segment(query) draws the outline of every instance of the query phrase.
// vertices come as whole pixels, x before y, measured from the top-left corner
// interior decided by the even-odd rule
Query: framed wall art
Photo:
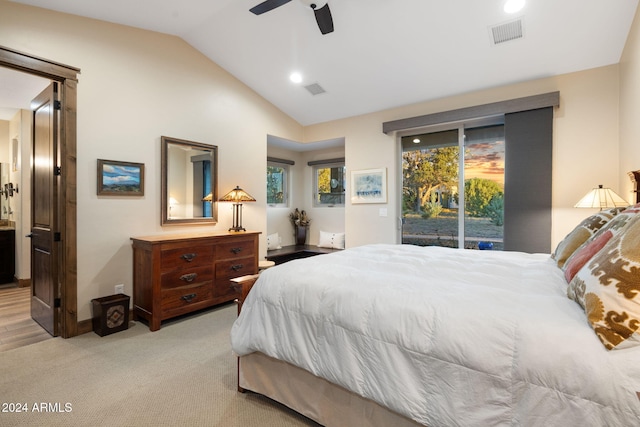
[[[379,169],[372,169],[356,171],[351,171],[351,200],[352,204],[371,203],[387,203],[387,189],[386,168]]]
[[[140,163],[117,161],[97,159],[97,195],[120,196],[144,196],[144,164]]]

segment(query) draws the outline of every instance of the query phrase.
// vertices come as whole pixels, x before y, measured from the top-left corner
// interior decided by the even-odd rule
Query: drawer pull
[[[191,273],[180,276],[180,280],[182,280],[187,282],[191,282],[194,281],[197,277],[197,273]]]
[[[231,252],[235,254],[241,253],[242,249],[241,247],[233,247],[235,248],[231,248]]]
[[[188,262],[192,262],[193,260],[197,255],[196,253],[186,253],[184,254],[180,257]]]
[[[232,265],[230,268],[235,271],[241,270],[244,267],[243,264],[234,264],[236,265]]]
[[[180,298],[183,300],[188,303],[189,302],[191,302],[195,297],[196,299],[196,293],[194,293],[190,294],[184,295]]]

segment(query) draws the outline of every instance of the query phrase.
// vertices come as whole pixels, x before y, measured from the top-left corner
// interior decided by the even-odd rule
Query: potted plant
[[[289,215],[291,221],[294,228],[294,232],[295,242],[296,245],[305,245],[306,243],[307,232],[311,219],[309,218],[304,210],[300,210],[297,208]]]

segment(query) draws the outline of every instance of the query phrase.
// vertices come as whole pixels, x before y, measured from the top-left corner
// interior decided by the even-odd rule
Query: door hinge
[[[54,308],[60,308],[61,306],[61,299],[59,298],[55,298],[54,301]]]
[[[54,104],[54,109],[57,110],[61,110],[61,102],[59,100],[55,100],[53,104]]]
[[[61,233],[59,232],[54,232],[53,238],[54,242],[60,242],[61,240]]]
[[[60,176],[61,174],[61,167],[59,166],[55,166],[54,169],[54,176]]]

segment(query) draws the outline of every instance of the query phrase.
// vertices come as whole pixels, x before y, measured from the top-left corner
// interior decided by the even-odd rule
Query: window
[[[342,158],[340,163],[336,162],[332,163],[311,162],[308,164],[313,166],[314,178],[314,206],[319,207],[323,207],[344,206],[345,202],[345,181],[346,169]]]
[[[290,165],[276,162],[267,162],[267,204],[272,207],[288,207],[288,182],[289,166]]]
[[[503,123],[469,123],[468,127],[461,125],[454,129],[402,137],[403,156],[403,243],[457,247],[475,248],[489,246],[495,249],[502,249],[503,229],[504,161],[505,153]]]

